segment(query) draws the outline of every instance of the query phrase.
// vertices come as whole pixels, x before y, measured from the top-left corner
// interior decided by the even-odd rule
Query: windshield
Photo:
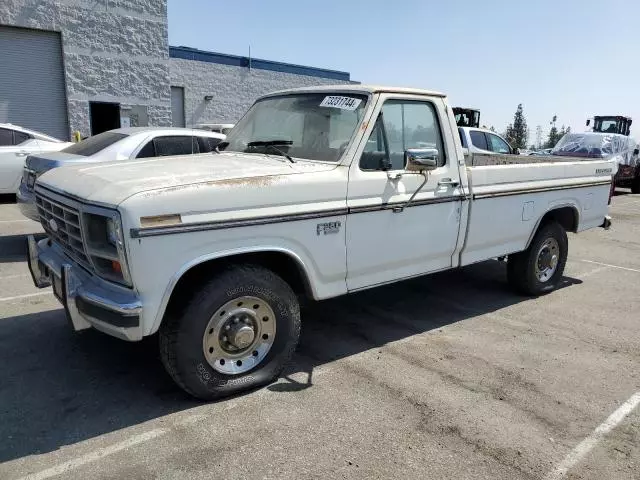
[[[609,133],[618,133],[618,124],[617,119],[596,119],[595,126],[594,130],[598,132]]]
[[[351,94],[303,93],[265,98],[257,101],[242,119],[229,133],[227,139],[228,145],[223,150],[230,151],[276,155],[285,154],[295,158],[322,161],[337,162],[348,145],[362,118],[368,96]],[[271,148],[274,144],[280,151]],[[272,146],[263,144],[268,141]]]
[[[126,134],[111,132],[104,132],[76,143],[62,150],[62,152],[83,156],[91,156],[120,140],[127,137]]]

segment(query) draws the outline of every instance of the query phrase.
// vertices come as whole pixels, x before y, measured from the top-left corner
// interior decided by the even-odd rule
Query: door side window
[[[439,165],[444,165],[445,158],[442,138],[438,120],[433,106],[427,102],[396,100],[389,100],[383,105],[382,109],[384,128],[388,143],[392,170],[404,169],[404,152],[409,149],[436,148],[440,154]]]
[[[489,150],[486,137],[484,132],[479,131],[475,130],[471,130],[470,132],[471,141],[474,146],[479,149],[485,150]]]
[[[155,138],[154,141],[156,156],[189,155],[195,153],[199,153],[199,148],[195,137],[189,136],[165,136]]]
[[[445,165],[445,155],[439,122],[432,103],[406,100],[389,100],[383,105],[381,113],[368,140],[360,160],[360,169],[365,170],[400,170],[405,168],[404,159],[405,151],[409,149],[417,149],[436,148],[439,153],[439,165]]]
[[[386,144],[386,140],[382,126],[381,116],[379,117],[373,129],[362,153],[360,160],[359,165],[362,170],[368,171],[389,170],[390,162],[388,152],[388,148]]]
[[[486,134],[489,140],[489,144],[490,150],[496,153],[507,154],[511,153],[511,150],[508,144],[502,139],[496,135],[490,134]]]
[[[9,146],[13,145],[13,134],[12,130],[1,128],[0,129],[0,146]]]
[[[138,153],[136,157],[137,158],[149,158],[154,157],[157,155],[155,153],[154,140],[149,140]]]
[[[26,133],[18,131],[14,131],[14,145],[19,145],[32,138],[31,136]]]

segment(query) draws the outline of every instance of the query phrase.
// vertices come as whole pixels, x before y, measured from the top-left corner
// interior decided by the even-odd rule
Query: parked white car
[[[0,124],[0,194],[12,194],[17,192],[18,190],[26,158],[29,154],[61,150],[71,144],[70,142],[65,142],[41,133],[11,124]]]
[[[220,133],[184,128],[143,127],[130,127],[108,131],[67,146],[59,152],[30,155],[26,160],[17,196],[18,204],[22,214],[31,219],[38,221],[38,213],[35,207],[33,191],[35,180],[46,171],[66,165],[105,162],[115,160],[119,161],[164,156],[189,155],[200,153],[211,153],[219,143],[227,137]]]
[[[195,128],[224,134],[227,135],[231,130],[235,124],[229,123],[202,123],[196,125]]]
[[[466,149],[465,154],[469,153],[488,154],[520,154],[519,150],[513,147],[502,137],[495,132],[488,129],[469,127],[458,127],[458,132],[463,149]]]
[[[199,398],[211,399],[270,382],[278,375],[296,347],[301,327],[298,294],[319,300],[508,255],[507,277],[517,290],[531,296],[551,292],[560,284],[568,254],[567,233],[611,225],[607,215],[615,160],[550,157],[545,161],[527,156],[512,156],[519,165],[466,165],[452,110],[442,94],[423,90],[350,85],[289,90],[259,98],[219,147],[223,153],[90,166],[86,165],[53,169],[36,182],[36,199],[41,223],[50,238],[37,242],[29,236],[29,267],[37,287],[52,285],[75,330],[91,328],[134,342],[159,331],[160,356],[169,374],[182,389]]]

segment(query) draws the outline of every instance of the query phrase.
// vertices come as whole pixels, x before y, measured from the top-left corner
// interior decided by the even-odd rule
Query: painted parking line
[[[99,448],[80,456],[37,472],[30,473],[16,480],[43,480],[69,473],[78,468],[129,448],[158,438],[170,433],[181,427],[201,424],[211,417],[211,412],[204,414],[192,414],[180,420],[165,428],[160,428],[129,437],[119,442],[107,446],[103,448]],[[214,408],[216,416],[225,413],[243,404],[243,399],[230,399],[220,404],[216,404]],[[282,381],[306,383],[311,381],[310,374],[306,372],[298,372],[281,378]],[[314,380],[326,373],[330,372],[333,367],[327,364],[314,369],[313,374]],[[272,394],[266,387],[254,393],[257,398]]]
[[[638,273],[640,273],[640,269],[636,269],[632,268],[609,264],[590,260],[582,259],[579,260],[579,261],[607,267]]]
[[[72,460],[38,472],[20,478],[19,480],[45,480],[53,477],[58,476],[87,464],[95,461],[141,443],[143,443],[166,434],[169,429],[155,429],[144,433],[130,437],[123,441],[98,450],[93,451]]]
[[[0,298],[0,302],[6,302],[14,300],[18,300],[20,299],[46,295],[51,295],[54,293],[51,291],[43,291],[45,292],[40,292],[34,293],[15,296],[9,297]]]
[[[578,278],[583,279],[590,276],[609,269],[611,267],[607,266],[600,266],[588,272],[580,274]]]
[[[15,275],[1,276],[0,275],[0,280],[5,280],[15,278],[29,277],[29,274],[13,274]]]
[[[64,474],[83,466],[132,447],[166,435],[176,428],[198,424],[206,420],[210,416],[199,414],[194,414],[174,423],[171,427],[154,429],[140,434],[134,435],[114,444],[91,451],[85,454],[43,470],[25,475],[16,480],[44,480]],[[220,412],[225,412],[234,408],[240,405],[240,401],[232,400],[228,400],[222,407]],[[267,390],[257,392],[257,395],[264,395]]]
[[[598,444],[606,434],[607,434],[623,421],[640,403],[640,391],[633,395],[614,412],[588,436],[573,449],[548,475],[544,477],[544,480],[560,480],[565,477],[569,470],[574,466]]]

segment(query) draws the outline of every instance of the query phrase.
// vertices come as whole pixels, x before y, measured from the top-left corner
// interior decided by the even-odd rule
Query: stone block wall
[[[171,112],[168,55],[167,7],[166,0],[1,0],[0,5],[0,24],[61,32],[70,132],[79,130],[83,136],[90,135],[89,110],[89,101],[115,102],[124,105],[142,105],[148,108],[149,125],[171,125]]]

